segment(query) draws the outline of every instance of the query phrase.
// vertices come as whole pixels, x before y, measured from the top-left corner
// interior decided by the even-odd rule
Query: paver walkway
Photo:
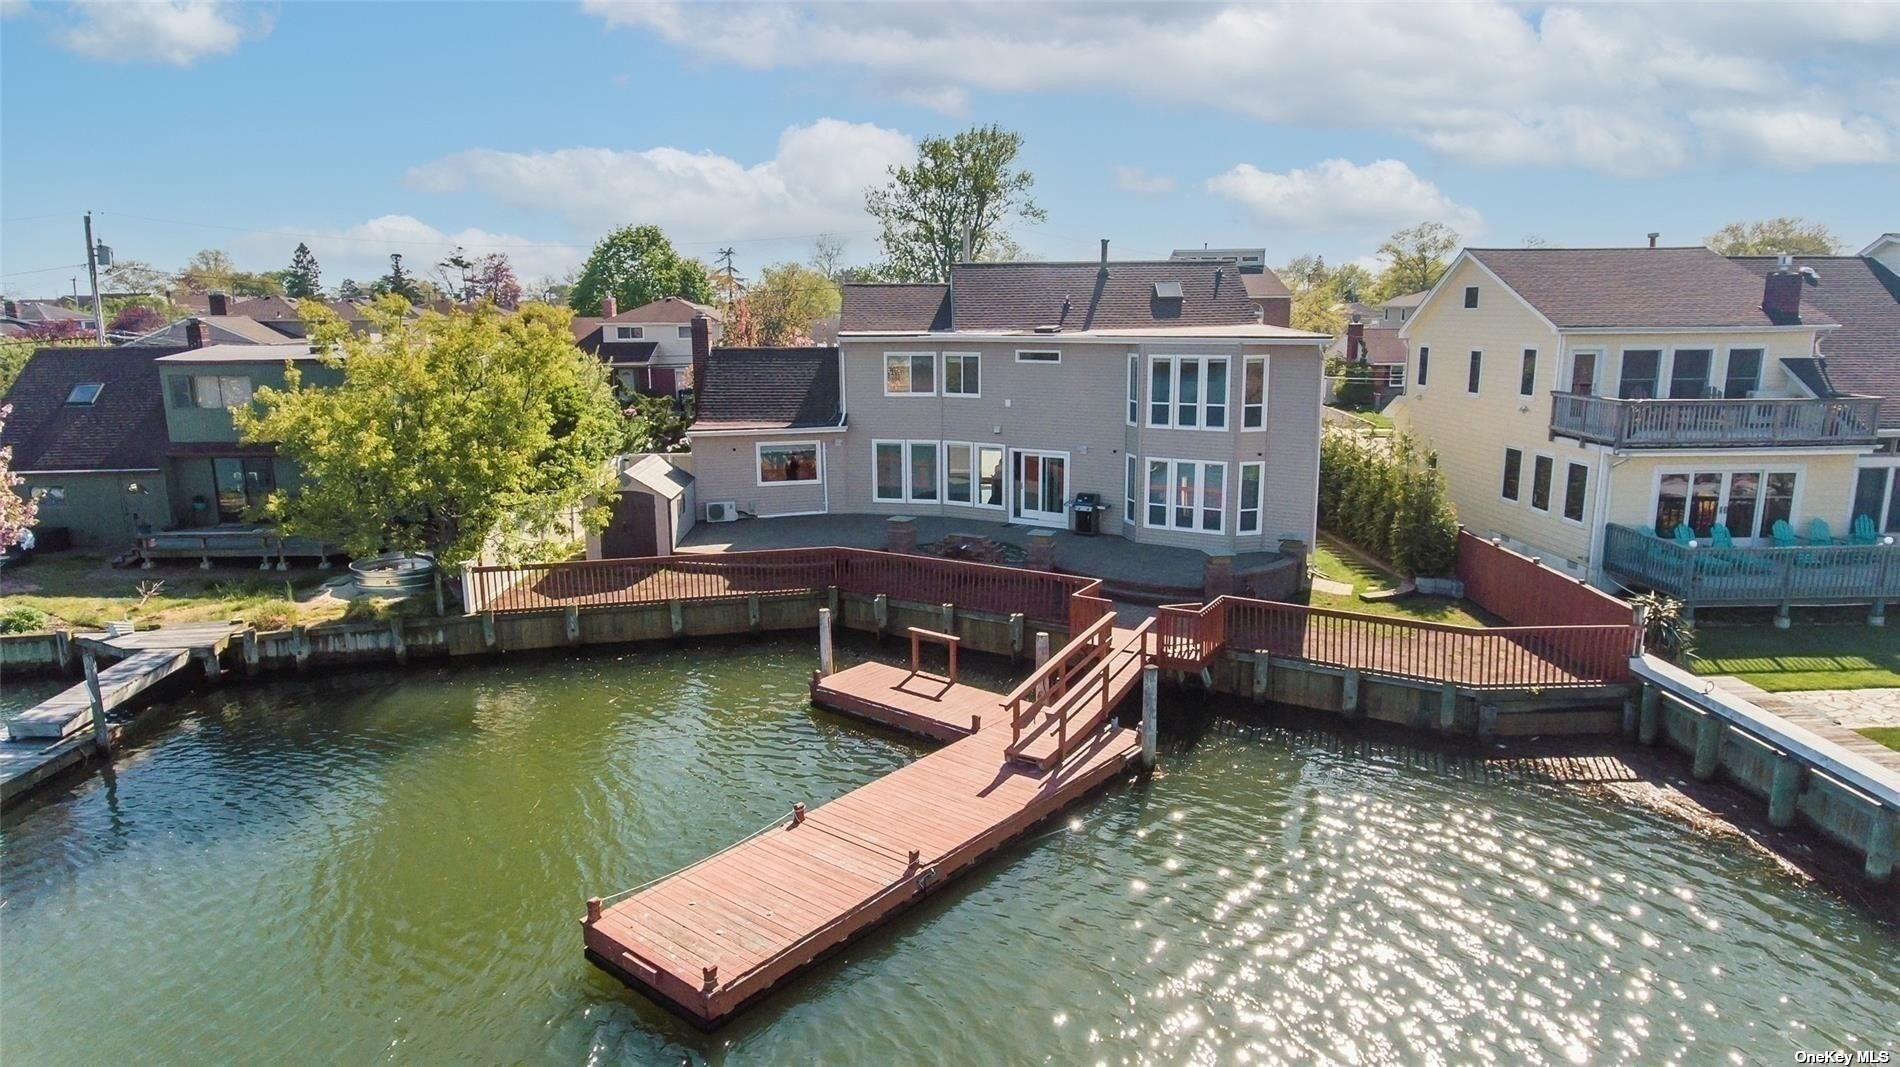
[[[1717,676],[1708,679],[1720,687],[1745,698],[1759,707],[1808,729],[1888,769],[1900,771],[1900,753],[1858,733],[1858,729],[1871,726],[1900,726],[1900,688],[1796,691],[1771,693],[1741,679],[1730,676]]]

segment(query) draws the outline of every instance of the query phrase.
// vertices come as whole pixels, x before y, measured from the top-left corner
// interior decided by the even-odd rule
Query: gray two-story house
[[[697,418],[691,432],[697,498],[704,517],[861,513],[952,517],[962,520],[1067,529],[1077,494],[1095,493],[1108,508],[1099,518],[1102,534],[1223,554],[1279,550],[1284,541],[1314,543],[1323,336],[1262,323],[1234,264],[1218,262],[1108,262],[959,264],[946,284],[846,285],[837,347],[780,350],[705,349]]]

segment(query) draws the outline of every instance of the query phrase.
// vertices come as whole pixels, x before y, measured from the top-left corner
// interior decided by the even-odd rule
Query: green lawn
[[[1346,408],[1335,406],[1335,410],[1343,411],[1369,424],[1379,430],[1390,431],[1394,430],[1394,423],[1388,416],[1381,412],[1369,409]]]
[[[1868,727],[1859,729],[1858,733],[1888,748],[1900,751],[1900,727]]]
[[[1369,563],[1328,536],[1323,534],[1312,559],[1313,568],[1326,577],[1353,584],[1354,592],[1348,597],[1313,591],[1307,601],[1313,607],[1450,624],[1473,626],[1495,625],[1495,621],[1481,615],[1475,606],[1466,601],[1449,598],[1414,595],[1387,601],[1367,601],[1359,599],[1359,594],[1392,589],[1399,583],[1396,577]]]
[[[1900,687],[1900,628],[1877,628],[1860,625],[1803,625],[1798,620],[1795,626],[1783,631],[1766,624],[1753,626],[1707,626],[1698,628],[1694,671],[1706,675],[1734,675],[1769,692],[1804,690]]]
[[[306,566],[283,572],[258,570],[254,564],[226,563],[207,571],[190,562],[167,563],[150,570],[112,567],[105,557],[81,552],[42,553],[24,566],[0,572],[0,608],[29,608],[45,614],[51,626],[97,628],[109,621],[127,619],[143,623],[207,621],[254,617],[273,624],[316,623],[341,616],[347,605],[320,593],[321,584],[339,574]],[[148,591],[157,586],[155,595],[143,598],[140,587],[144,582]],[[296,602],[286,599],[286,582]]]

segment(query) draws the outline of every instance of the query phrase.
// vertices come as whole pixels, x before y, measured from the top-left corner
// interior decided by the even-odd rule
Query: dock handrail
[[[1023,727],[1052,700],[1059,700],[1068,692],[1071,682],[1088,671],[1097,660],[1104,657],[1112,632],[1114,615],[1104,615],[1077,634],[1004,697],[1003,706],[1012,723],[1012,747],[1020,741]]]
[[[959,653],[961,638],[951,634],[910,625],[907,629],[910,639],[910,669],[913,676],[926,674],[921,668],[921,643],[927,641],[944,645],[948,657],[947,680],[954,684],[959,679]]]
[[[1099,673],[1100,699],[1106,714],[1120,655],[1133,655],[1139,665],[1151,661],[1150,641],[1155,627],[1153,618],[1142,621],[1122,644],[1116,645],[1111,615],[1099,621],[1016,688],[1005,701],[1005,709],[1011,715],[1012,739],[1008,750],[1012,756],[1021,751],[1023,729],[1044,712],[1054,717],[1057,736],[1055,758],[1058,762],[1070,752],[1069,719],[1082,707],[1085,698],[1094,699],[1097,694],[1086,685],[1074,685],[1075,681]],[[1038,687],[1038,681],[1049,681],[1054,684]],[[1065,654],[1081,653],[1071,660]],[[1042,674],[1054,666],[1054,672]],[[1099,630],[1106,623],[1106,632]]]

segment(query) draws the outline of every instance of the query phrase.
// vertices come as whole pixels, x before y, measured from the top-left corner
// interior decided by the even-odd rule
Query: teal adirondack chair
[[[1680,522],[1675,527],[1673,533],[1673,539],[1679,544],[1687,546],[1694,537],[1693,531],[1687,522]]]
[[[1808,540],[1811,544],[1826,545],[1835,543],[1830,526],[1824,519],[1816,517],[1810,520]]]
[[[1718,548],[1735,548],[1731,532],[1725,524],[1717,523],[1712,527],[1711,536],[1713,545]]]
[[[1794,547],[1798,544],[1798,540],[1791,525],[1785,520],[1776,520],[1771,529],[1771,538],[1775,547],[1783,548]]]
[[[1872,516],[1862,514],[1855,517],[1851,526],[1850,543],[1857,545],[1875,545],[1880,541]]]

